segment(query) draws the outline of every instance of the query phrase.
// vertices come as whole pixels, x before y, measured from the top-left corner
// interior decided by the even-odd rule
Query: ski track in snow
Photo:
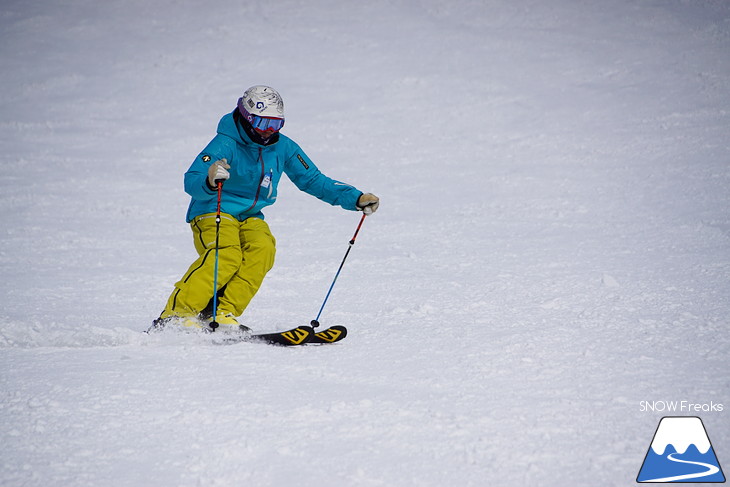
[[[0,483],[5,486],[271,485],[334,486],[627,485],[633,483],[661,413],[640,413],[640,400],[684,400],[727,404],[730,300],[730,147],[727,136],[730,108],[730,7],[723,1],[584,2],[523,0],[308,3],[283,0],[272,10],[234,2],[46,2],[42,5],[12,0],[0,6],[0,147],[0,209],[5,217],[0,244],[0,417]],[[216,346],[201,336],[142,334],[160,311],[174,283],[194,258],[181,175],[212,136],[216,123],[248,85],[267,82],[281,91],[287,107],[286,133],[300,143],[325,173],[381,196],[381,210],[366,220],[321,319],[323,325],[346,324],[350,334],[340,345],[286,349],[250,344]],[[282,181],[278,203],[265,212],[278,244],[277,263],[243,320],[257,331],[277,330],[314,318],[357,223],[358,215],[324,205]],[[727,463],[730,425],[726,411],[701,414],[721,463]]]

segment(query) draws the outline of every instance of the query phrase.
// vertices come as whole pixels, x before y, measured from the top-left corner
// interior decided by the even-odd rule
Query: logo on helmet
[[[239,102],[239,109],[249,112],[253,115],[274,118],[284,118],[284,109],[283,102],[280,95],[272,88],[262,85],[258,85],[250,88],[245,91]]]

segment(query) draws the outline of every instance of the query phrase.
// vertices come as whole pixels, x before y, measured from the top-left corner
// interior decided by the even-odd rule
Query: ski
[[[307,345],[314,344],[318,345],[335,343],[340,341],[345,338],[347,334],[347,329],[343,326],[337,325],[315,333],[311,326],[302,326],[281,332],[277,332],[257,334],[244,334],[232,336],[228,335],[220,339],[216,339],[216,343],[223,344],[232,344],[244,342],[261,342],[272,345],[286,346]]]
[[[346,327],[340,325],[336,325],[319,332],[314,333],[309,339],[308,344],[328,344],[338,342],[345,338],[347,335],[347,331]]]
[[[286,346],[293,346],[305,344],[310,340],[314,333],[313,328],[306,326],[300,326],[289,330],[278,332],[246,335],[242,336],[242,341],[246,341],[261,342],[273,345]]]
[[[286,331],[256,334],[247,333],[238,335],[222,335],[215,338],[215,344],[227,345],[246,342],[255,342],[281,346],[316,345],[332,344],[340,341],[346,337],[347,333],[346,327],[340,325],[336,325],[315,333],[311,326],[301,326]]]
[[[218,345],[232,345],[240,343],[260,343],[278,346],[294,346],[306,344],[313,334],[313,329],[308,326],[301,326],[284,331],[264,333],[252,333],[248,332],[242,333],[230,333],[208,332],[213,344]]]
[[[347,330],[344,326],[336,325],[317,332],[310,326],[303,325],[283,331],[264,333],[252,333],[246,328],[242,327],[243,332],[230,333],[213,331],[206,327],[197,329],[191,328],[178,330],[186,332],[193,332],[198,331],[210,337],[214,344],[223,345],[251,342],[282,346],[295,346],[309,344],[323,345],[339,342],[347,336]],[[155,322],[146,333],[161,332],[166,325]]]

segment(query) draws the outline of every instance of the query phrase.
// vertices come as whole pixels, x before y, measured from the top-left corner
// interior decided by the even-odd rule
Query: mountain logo
[[[637,478],[638,483],[667,483],[674,482],[693,483],[697,482],[708,483],[724,483],[726,480],[706,431],[704,425],[699,417],[663,417],[660,421]]]

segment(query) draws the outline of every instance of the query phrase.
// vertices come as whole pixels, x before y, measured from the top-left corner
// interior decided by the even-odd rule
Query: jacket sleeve
[[[197,200],[204,200],[209,199],[217,193],[207,185],[208,168],[215,162],[223,158],[227,159],[229,163],[232,161],[233,153],[225,137],[218,134],[196,158],[184,176],[184,183],[185,191],[192,197]]]
[[[285,163],[285,172],[289,178],[299,189],[332,205],[341,207],[348,210],[357,210],[357,202],[362,192],[353,186],[330,178],[324,175],[301,149],[298,145],[292,142],[290,151]]]

